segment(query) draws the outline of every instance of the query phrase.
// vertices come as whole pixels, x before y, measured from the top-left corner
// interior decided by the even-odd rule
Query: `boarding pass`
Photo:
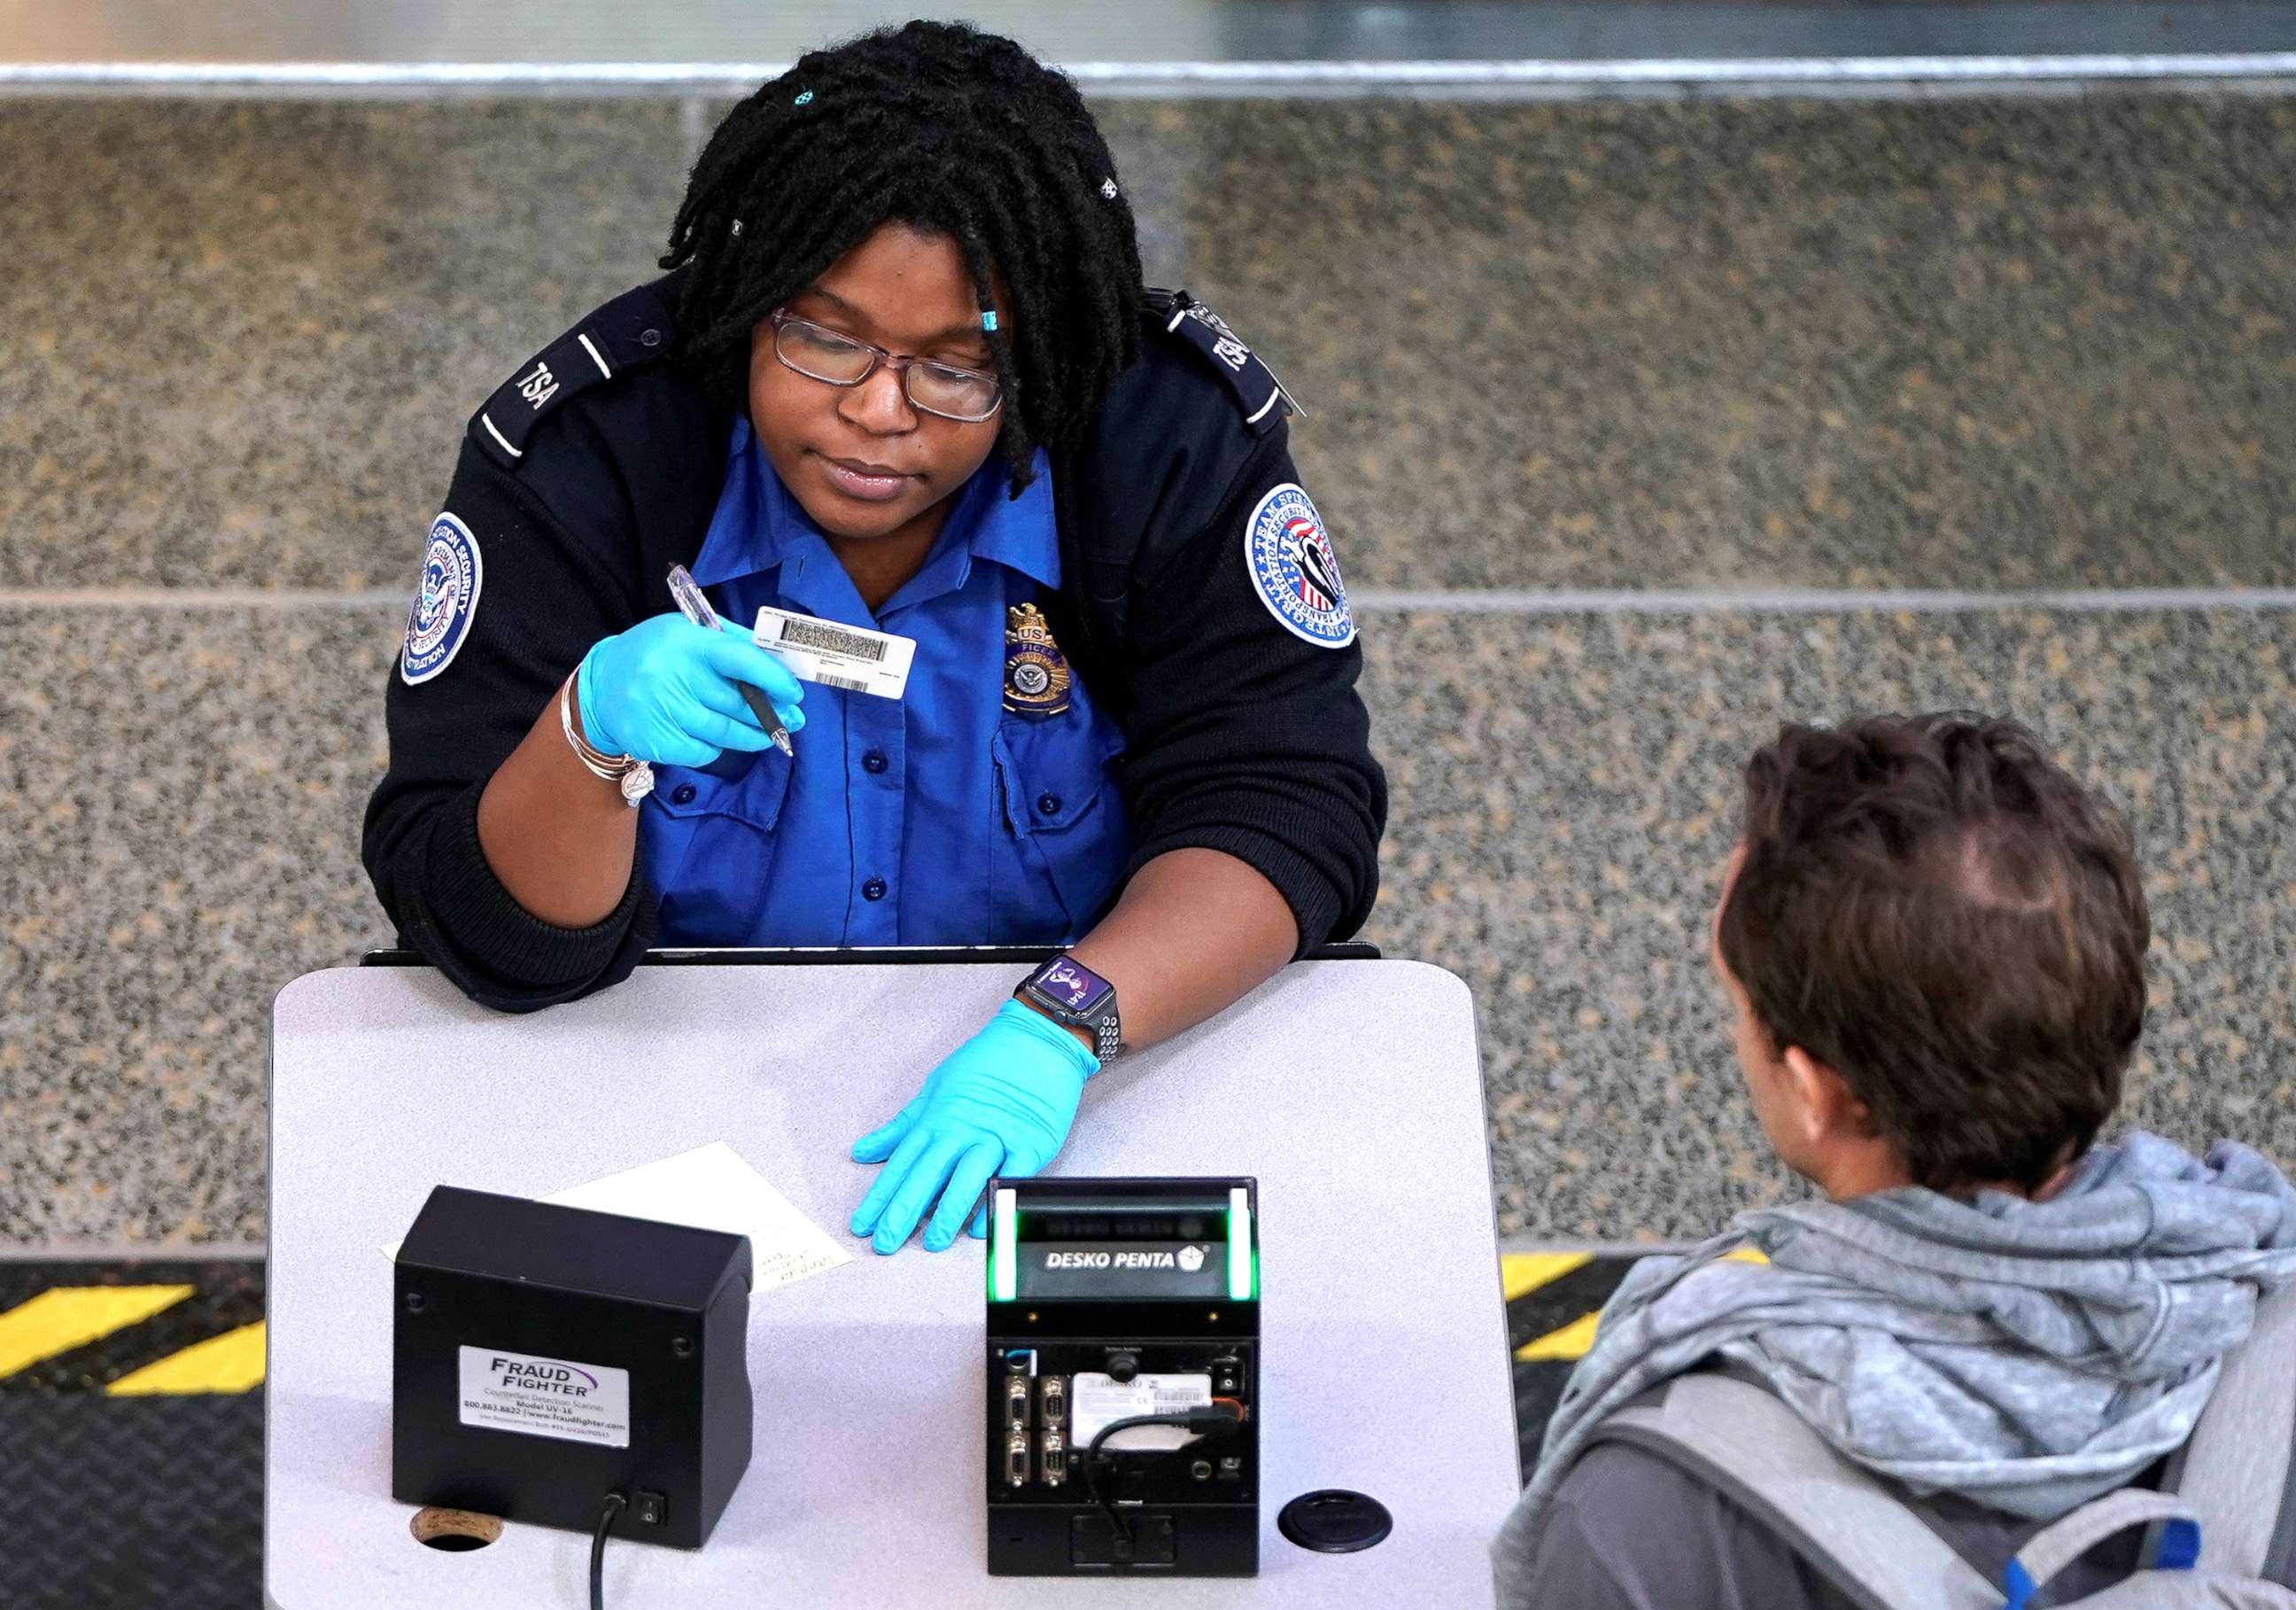
[[[793,675],[803,681],[898,700],[903,697],[916,645],[913,638],[827,621],[805,614],[765,606],[758,611],[752,641],[781,659]]]

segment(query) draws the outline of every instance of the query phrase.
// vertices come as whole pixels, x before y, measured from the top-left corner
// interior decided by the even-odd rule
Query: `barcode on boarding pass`
[[[838,689],[898,700],[902,698],[916,645],[914,638],[822,620],[794,612],[766,607],[758,610],[752,641],[777,657],[800,679]]]

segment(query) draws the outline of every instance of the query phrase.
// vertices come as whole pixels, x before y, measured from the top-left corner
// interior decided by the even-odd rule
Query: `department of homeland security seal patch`
[[[1316,646],[1340,649],[1354,642],[1356,632],[1336,555],[1317,511],[1302,487],[1284,482],[1270,489],[1257,505],[1246,524],[1245,548],[1248,566],[1262,600],[1289,631]]]
[[[439,675],[450,663],[467,634],[480,596],[484,571],[478,545],[466,524],[450,513],[440,513],[430,530],[422,562],[418,594],[410,611],[400,665],[401,678],[411,686]]]

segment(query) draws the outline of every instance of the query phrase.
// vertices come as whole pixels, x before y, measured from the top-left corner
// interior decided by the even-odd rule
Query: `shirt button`
[[[873,902],[880,900],[885,896],[888,891],[888,886],[882,878],[872,878],[864,884],[862,891],[865,899]]]
[[[1046,793],[1039,797],[1037,806],[1040,813],[1048,817],[1055,816],[1060,812],[1062,803],[1061,797],[1054,793]]]
[[[889,760],[882,752],[873,749],[865,752],[861,760],[865,770],[873,775],[882,774],[888,769]]]
[[[639,338],[642,345],[650,348],[657,347],[660,342],[662,338],[660,329],[649,328],[642,333]]]
[[[696,789],[692,784],[679,784],[672,793],[672,801],[679,806],[690,803],[696,796]]]

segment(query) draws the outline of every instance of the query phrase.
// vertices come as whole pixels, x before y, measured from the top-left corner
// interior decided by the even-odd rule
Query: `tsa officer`
[[[934,1251],[968,1227],[987,1179],[1041,1171],[1060,1149],[1094,1073],[1228,1006],[1304,949],[1353,932],[1373,905],[1386,793],[1356,687],[1361,656],[1336,551],[1287,451],[1289,399],[1265,365],[1201,302],[1143,286],[1131,210],[1106,145],[1073,86],[1008,40],[955,24],[916,22],[810,54],[729,113],[693,168],[659,278],[604,304],[518,368],[470,420],[386,696],[390,762],[366,813],[364,861],[403,939],[482,1004],[519,1012],[576,998],[625,979],[648,946],[1046,945],[1061,950],[851,1153],[875,1166],[850,1228],[891,1253],[919,1227]],[[719,623],[698,624],[669,590],[682,565]],[[770,651],[751,637],[760,619],[798,635]]]

